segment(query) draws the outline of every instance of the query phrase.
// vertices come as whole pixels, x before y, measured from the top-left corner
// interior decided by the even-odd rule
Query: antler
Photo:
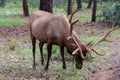
[[[103,56],[106,54],[100,54],[96,51],[93,49],[91,50],[98,55]]]
[[[71,24],[70,33],[70,35],[72,35],[73,25],[79,21],[80,20],[77,20]]]
[[[113,41],[111,41],[106,39],[107,37],[110,33],[118,28],[117,26],[115,27],[113,22],[112,30],[111,28],[101,39],[96,42],[90,47],[89,46],[89,51],[92,51],[98,55],[103,56],[103,54],[96,53],[98,52],[94,50],[94,47],[98,44],[104,41],[111,42]]]
[[[111,42],[113,41],[111,41],[106,39],[109,34],[113,31],[119,27],[115,27],[113,28],[106,33],[102,38],[93,44],[90,48],[92,48],[98,44],[104,41]]]
[[[80,20],[77,20],[73,22],[72,21],[73,15],[81,9],[78,9],[74,11],[73,12],[74,8],[73,10],[74,2],[73,0],[72,9],[72,13],[69,20],[70,26],[70,35],[72,35],[73,25],[79,21]]]
[[[71,36],[67,38],[69,39],[68,40],[72,38],[75,42],[75,44],[76,44],[78,48],[73,51],[72,53],[73,55],[76,54],[77,51],[80,51],[81,58],[84,59],[85,58],[82,52],[82,50],[79,45],[75,38]]]
[[[75,41],[75,42],[78,48],[71,54],[74,54],[78,51],[80,51],[80,54],[83,60],[85,58],[82,52],[82,50],[79,45],[75,38],[72,39]]]
[[[71,26],[70,29],[70,35],[72,35],[73,25],[79,21],[80,20],[77,20],[73,22],[72,21],[73,15],[81,9],[78,9],[74,11],[74,13],[73,11],[69,20]]]
[[[81,9],[78,9],[73,12],[72,13],[69,20],[70,24],[72,24],[72,19],[74,14],[80,10]]]

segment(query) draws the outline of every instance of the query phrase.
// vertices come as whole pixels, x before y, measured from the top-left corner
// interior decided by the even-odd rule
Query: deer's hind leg
[[[52,44],[50,43],[47,44],[47,48],[48,54],[47,63],[44,69],[47,70],[48,70],[49,62],[49,61],[51,57],[52,48]]]

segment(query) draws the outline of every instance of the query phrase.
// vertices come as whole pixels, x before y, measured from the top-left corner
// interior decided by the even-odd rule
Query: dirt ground
[[[12,27],[0,27],[0,64],[0,80],[33,80],[31,79],[36,80],[68,80],[66,79],[60,79],[61,75],[57,74],[58,75],[52,75],[52,73],[49,73],[49,75],[40,72],[42,71],[44,72],[43,68],[37,71],[33,71],[31,70],[32,62],[27,60],[26,57],[19,57],[22,55],[19,55],[16,57],[10,55],[9,53],[15,53],[9,50],[7,45],[10,40],[11,39],[13,38],[21,41],[21,45],[16,48],[21,48],[21,46],[27,45],[27,48],[31,48],[31,42],[29,38],[29,32],[29,28],[26,26],[14,26]],[[96,55],[94,56],[99,58],[98,61],[93,62],[85,62],[83,70],[84,71],[85,69],[86,73],[85,71],[78,80],[120,80],[120,29],[118,29],[116,33],[115,31],[114,34],[110,39],[114,40],[114,42],[108,43],[104,45],[100,44],[101,45],[97,46],[97,50],[101,53],[106,53],[106,55],[101,57]],[[79,36],[79,37],[84,34],[88,36],[88,38],[94,35],[101,36],[108,30],[110,29],[104,26],[106,25],[103,25],[95,23],[79,23],[81,24],[77,24],[75,28],[77,33]],[[27,68],[23,73],[21,70],[24,70],[23,67],[25,64]],[[51,62],[58,65],[60,64],[53,61]],[[28,58],[32,60],[32,56],[28,57]],[[99,65],[95,66],[94,63],[96,62],[98,63],[95,63]],[[26,35],[28,38],[26,39],[24,39],[25,37]],[[13,73],[13,69],[17,71]],[[85,78],[86,75],[90,77]],[[55,65],[52,70],[54,71],[54,70]],[[54,77],[56,78],[51,78],[51,76]],[[26,64],[30,63],[31,64],[27,65]],[[104,49],[107,49],[105,52]],[[16,58],[16,62],[15,64],[15,60]],[[68,64],[67,64],[68,66],[70,65]],[[8,54],[6,53],[9,52]],[[62,67],[61,65],[60,67]],[[71,68],[70,66],[69,68]],[[55,72],[54,74],[56,74]],[[68,76],[70,76],[69,74]],[[19,51],[18,52],[19,54]],[[10,65],[11,64],[13,65]],[[92,65],[92,68],[91,66]],[[14,67],[15,66],[17,67]],[[72,73],[71,74],[72,76]]]

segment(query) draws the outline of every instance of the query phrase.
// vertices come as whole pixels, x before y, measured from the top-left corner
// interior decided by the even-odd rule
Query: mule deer
[[[54,14],[43,11],[37,11],[30,15],[29,20],[29,25],[31,37],[32,42],[33,62],[33,66],[34,70],[36,66],[35,63],[35,49],[36,39],[40,42],[39,44],[41,53],[42,63],[43,65],[43,53],[42,48],[44,43],[47,43],[48,56],[47,63],[45,67],[45,70],[48,70],[49,62],[51,55],[52,45],[54,44],[60,46],[62,58],[63,60],[63,67],[65,70],[66,66],[64,58],[64,47],[66,47],[71,55],[73,55],[75,59],[76,65],[77,68],[81,69],[83,64],[83,61],[86,55],[86,53],[90,53],[92,51],[99,55],[94,49],[94,46],[103,41],[106,41],[106,37],[114,30],[115,30],[115,28],[111,29],[106,35],[94,44],[92,45],[88,44],[88,45],[85,44],[81,41],[73,30],[73,26],[78,20],[72,23],[72,19],[73,15],[79,10],[75,10],[71,15],[70,20],[67,19],[64,15],[60,14]]]

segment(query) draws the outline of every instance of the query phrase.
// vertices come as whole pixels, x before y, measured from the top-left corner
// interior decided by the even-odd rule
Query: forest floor
[[[49,69],[48,71],[44,71],[44,66],[46,65],[40,65],[39,56],[37,56],[37,61],[36,66],[37,64],[37,70],[33,71],[32,68],[32,52],[31,42],[29,34],[29,28],[25,26],[14,26],[12,27],[0,27],[0,80],[120,80],[120,29],[117,30],[112,33],[108,38],[113,40],[115,42],[111,42],[109,43],[105,42],[100,44],[95,48],[99,53],[104,54],[106,54],[103,56],[99,56],[94,54],[92,55],[96,58],[89,60],[85,60],[84,63],[83,68],[80,70],[76,69],[74,65],[74,60],[71,60],[72,58],[71,59],[66,57],[67,69],[65,70],[62,69],[62,62],[61,57],[59,53],[59,51],[56,51],[56,55],[53,55],[50,62]],[[76,25],[75,29],[79,37],[82,38],[81,36],[83,35],[87,37],[89,41],[90,36],[91,37],[98,36],[100,37],[105,34],[104,33],[108,31],[109,29],[105,24],[93,23],[80,23]],[[14,46],[15,44],[15,50],[10,50],[11,46]],[[36,51],[37,55],[39,55],[39,50]],[[10,41],[14,39],[13,43]],[[57,55],[58,52],[59,55]]]

